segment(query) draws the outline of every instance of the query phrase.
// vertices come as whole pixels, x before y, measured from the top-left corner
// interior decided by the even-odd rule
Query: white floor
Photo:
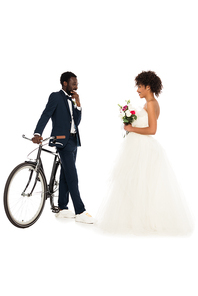
[[[41,295],[130,295],[141,296],[145,295],[162,296],[186,295],[197,296],[198,291],[197,284],[197,266],[198,262],[197,249],[197,230],[190,238],[151,238],[119,237],[111,236],[98,232],[95,226],[77,223],[72,219],[56,219],[50,209],[48,200],[43,213],[35,225],[27,229],[19,229],[12,226],[1,210],[1,290],[7,292],[3,295],[18,295],[22,296]]]

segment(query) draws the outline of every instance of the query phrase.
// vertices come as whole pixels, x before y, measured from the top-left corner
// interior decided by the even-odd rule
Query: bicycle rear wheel
[[[41,170],[37,176],[36,169],[36,164],[32,163],[25,162],[17,166],[11,173],[6,183],[4,193],[4,206],[6,214],[11,223],[15,226],[21,228],[26,228],[32,225],[37,221],[41,214],[43,210],[45,203],[47,191],[47,185],[45,177]]]

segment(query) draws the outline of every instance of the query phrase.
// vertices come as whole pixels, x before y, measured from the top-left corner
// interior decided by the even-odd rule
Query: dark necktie
[[[66,96],[68,100],[70,100],[72,103],[72,98],[68,96]]]

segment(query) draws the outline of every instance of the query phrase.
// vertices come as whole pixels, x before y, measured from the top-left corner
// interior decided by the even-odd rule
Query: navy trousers
[[[59,207],[61,210],[66,209],[68,209],[69,195],[70,194],[74,207],[75,211],[75,214],[79,214],[85,211],[85,207],[81,199],[79,190],[78,185],[78,177],[75,162],[76,162],[77,148],[77,138],[70,135],[70,137],[68,141],[66,146],[63,148],[59,148],[57,149],[61,159],[61,171],[60,175],[59,192],[59,196],[58,203]]]

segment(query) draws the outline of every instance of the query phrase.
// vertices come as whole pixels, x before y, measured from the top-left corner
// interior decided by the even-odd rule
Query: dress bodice
[[[145,128],[143,127],[148,127],[148,114],[146,110],[141,108],[142,109],[140,109],[136,111],[137,119],[138,120],[135,120],[132,124],[133,127],[140,127]]]

